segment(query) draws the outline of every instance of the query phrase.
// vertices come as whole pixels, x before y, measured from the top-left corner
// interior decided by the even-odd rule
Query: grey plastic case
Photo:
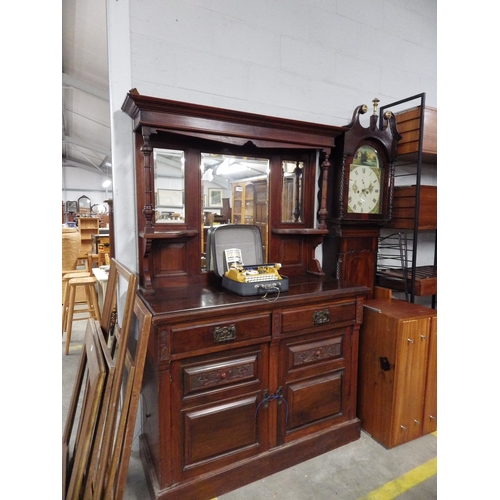
[[[244,265],[257,265],[264,264],[261,234],[258,226],[238,224],[228,224],[219,226],[212,226],[207,233],[207,246],[206,257],[208,270],[213,270],[222,280],[223,287],[239,295],[247,296],[283,292],[288,291],[288,278],[283,276],[281,280],[274,280],[256,283],[241,283],[227,278],[224,274],[227,270],[225,265],[224,250],[237,247],[241,250]]]

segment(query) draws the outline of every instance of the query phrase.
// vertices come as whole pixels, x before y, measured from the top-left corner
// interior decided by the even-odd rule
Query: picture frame
[[[157,191],[157,207],[184,208],[183,197],[183,190],[159,189]]]
[[[223,200],[222,202],[223,194],[223,190],[218,188],[209,188],[208,191],[208,206],[211,207],[222,207],[223,205]]]
[[[78,206],[77,201],[66,201],[66,210],[64,210],[68,213],[74,213],[78,212]]]

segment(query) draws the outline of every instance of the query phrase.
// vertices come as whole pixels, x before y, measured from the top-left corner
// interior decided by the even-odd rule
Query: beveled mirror
[[[185,162],[184,151],[179,150],[154,148],[153,152],[154,168],[155,204],[155,222],[160,223],[185,223],[185,203],[184,166]]]
[[[206,236],[208,228],[213,225],[222,224],[242,224],[258,226],[261,232],[264,256],[267,260],[268,224],[269,217],[268,206],[269,173],[270,161],[266,158],[255,158],[243,156],[201,153],[201,161],[202,203],[203,211],[202,218],[204,230],[204,236],[202,240],[202,256],[205,252]],[[204,263],[202,258],[202,268]]]
[[[303,179],[304,163],[300,161],[282,161],[282,192],[281,215],[281,222],[288,223],[303,223],[302,215],[303,203]]]

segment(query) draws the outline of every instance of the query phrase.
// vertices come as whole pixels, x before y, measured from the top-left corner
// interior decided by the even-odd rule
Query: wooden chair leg
[[[68,280],[65,285],[65,290],[63,303],[62,318],[62,332],[63,336],[66,330],[67,320],[69,301],[70,289],[69,285]]]
[[[100,322],[101,320],[100,310],[99,306],[97,293],[94,284],[88,286],[91,304],[92,304],[93,315],[96,320]]]
[[[68,286],[70,289],[67,318],[66,331],[66,341],[65,354],[68,355],[69,353],[69,348],[71,339],[71,335],[73,318],[75,302],[76,288],[75,286],[70,286],[68,282]]]

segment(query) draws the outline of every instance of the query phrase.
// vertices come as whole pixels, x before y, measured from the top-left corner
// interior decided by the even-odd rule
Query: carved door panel
[[[326,330],[316,334],[298,337],[282,342],[280,349],[280,386],[279,391],[282,398],[277,399],[278,409],[278,444],[283,444],[349,419],[350,357],[350,336],[346,328]]]
[[[173,467],[174,483],[182,480],[186,480],[266,451],[267,435],[267,413],[260,410],[259,404],[265,396],[268,376],[268,345],[261,345],[193,358],[178,362],[173,376],[179,380],[173,380],[175,408],[172,417],[173,427],[179,429],[178,438],[173,444],[176,451]]]

